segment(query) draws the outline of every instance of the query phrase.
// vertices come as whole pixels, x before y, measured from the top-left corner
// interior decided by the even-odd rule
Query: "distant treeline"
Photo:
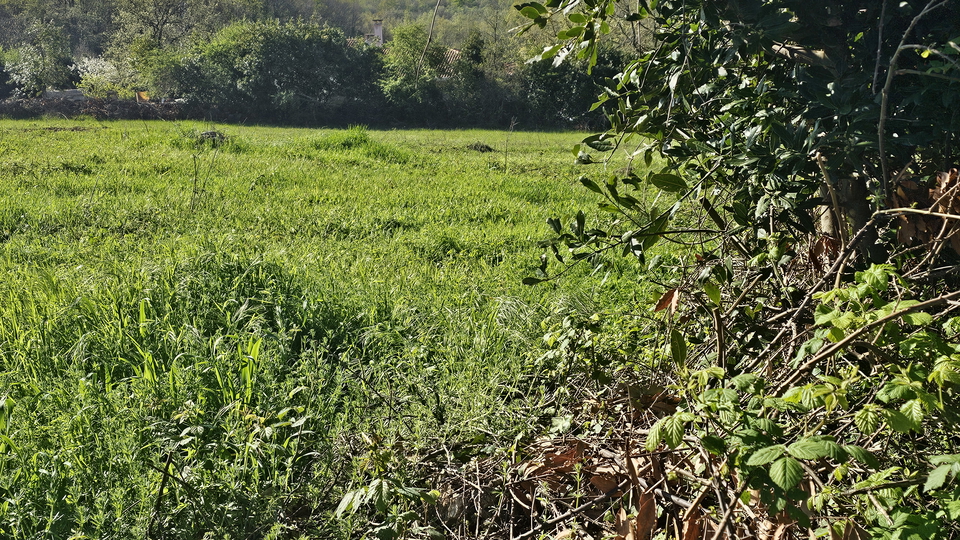
[[[620,37],[601,56],[591,75],[574,61],[556,66],[549,62],[527,62],[549,39],[548,33],[518,37],[509,29],[519,23],[511,4],[489,0],[450,3],[434,24],[432,8],[417,2],[341,3],[336,0],[127,0],[119,4],[109,0],[31,0],[24,2],[0,1],[0,99],[38,97],[47,89],[81,88],[88,97],[124,100],[146,95],[155,100],[178,100],[184,110],[213,119],[313,125],[340,124],[506,127],[590,127],[603,123],[602,111],[588,112],[599,91],[597,83],[617,73],[631,50],[639,48],[637,29],[619,29]],[[384,19],[384,44],[370,36],[377,11],[392,14]],[[35,105],[18,111],[38,110]]]

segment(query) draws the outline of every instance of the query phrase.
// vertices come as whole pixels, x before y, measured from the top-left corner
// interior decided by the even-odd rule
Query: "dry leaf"
[[[694,516],[684,522],[684,526],[681,540],[700,540],[702,532],[702,516]]]
[[[679,290],[675,288],[665,292],[658,301],[654,309],[655,312],[669,308],[668,313],[672,315],[676,310],[679,300]]]
[[[852,521],[848,521],[844,529],[842,540],[867,540],[871,538],[870,534],[858,524]]]
[[[635,535],[637,540],[646,540],[652,537],[657,525],[657,510],[654,495],[648,492],[644,492],[640,495],[637,516],[635,522]]]
[[[626,510],[621,507],[617,515],[615,524],[617,532],[616,540],[636,540],[634,533],[635,526],[632,520],[629,519]]]
[[[610,492],[616,489],[619,483],[615,477],[604,474],[597,474],[590,477],[589,482],[602,494]]]

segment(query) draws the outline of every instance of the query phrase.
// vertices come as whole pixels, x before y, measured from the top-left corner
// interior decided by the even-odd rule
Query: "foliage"
[[[48,88],[59,89],[67,87],[71,82],[70,56],[66,41],[61,29],[40,23],[35,23],[27,30],[31,41],[16,50],[6,53],[5,69],[16,88],[15,94],[22,96],[36,96]]]
[[[137,76],[123,64],[119,65],[104,58],[85,58],[78,63],[76,67],[80,80],[76,86],[83,90],[85,95],[90,97],[105,98],[114,96],[124,99],[129,99],[133,97],[133,91],[136,86]]]
[[[960,95],[956,4],[948,2],[784,2],[640,2],[627,21],[653,20],[658,44],[632,61],[599,96],[610,123],[610,132],[587,137],[573,150],[579,163],[596,167],[596,153],[622,152],[651,170],[611,169],[583,175],[579,182],[602,198],[599,206],[617,219],[592,225],[582,214],[569,221],[549,220],[556,236],[543,244],[563,272],[578,260],[607,266],[614,251],[635,260],[643,269],[667,273],[663,295],[649,303],[654,320],[645,341],[671,369],[669,388],[682,400],[678,410],[651,426],[646,450],[689,448],[703,455],[712,454],[724,473],[707,479],[719,495],[703,504],[722,517],[713,523],[729,536],[747,518],[735,511],[741,494],[758,492],[764,513],[782,526],[811,527],[820,535],[870,534],[875,537],[955,537],[959,491],[952,485],[957,449],[950,433],[956,429],[956,333],[950,307],[956,280],[930,271],[938,264],[956,264],[945,233],[927,235],[918,247],[884,227],[887,215],[918,211],[891,207],[909,198],[904,191],[932,176],[941,204],[920,213],[951,207],[957,194],[947,188],[952,173],[935,176],[957,160],[956,115]],[[596,63],[602,39],[618,16],[613,2],[552,1],[517,5],[532,29],[560,19],[566,26],[538,58],[580,57]],[[558,277],[545,257],[538,272],[524,281],[533,284]],[[848,531],[830,529],[835,517],[850,525]]]
[[[445,49],[428,40],[430,36],[424,27],[417,25],[395,27],[393,34],[393,38],[385,49],[384,65],[385,75],[380,81],[381,88],[388,100],[401,106],[404,114],[411,116],[434,113],[438,107],[442,107],[442,99],[436,78],[448,75],[451,68],[448,64]]]
[[[174,94],[207,103],[233,112],[248,111],[253,114],[269,114],[288,119],[303,115],[305,110],[321,115],[335,114],[339,109],[369,109],[377,102],[371,78],[378,61],[375,51],[349,47],[342,34],[333,29],[299,21],[284,23],[274,22],[237,23],[224,29],[208,42],[198,45],[184,58],[176,69]]]
[[[588,200],[556,178],[574,172],[564,150],[578,134],[514,133],[506,174],[501,153],[478,153],[467,146],[479,140],[496,146],[507,134],[485,131],[319,130],[216,126],[205,123],[67,121],[60,119],[0,122],[0,173],[7,182],[0,201],[0,443],[0,535],[5,538],[68,537],[359,537],[371,522],[407,531],[424,526],[433,487],[423,476],[432,450],[445,444],[467,459],[515,443],[539,418],[543,380],[529,361],[539,342],[538,317],[579,288],[575,282],[548,295],[522,287],[513,277],[527,270],[542,218]],[[377,511],[377,497],[339,520],[333,516],[345,493],[369,489],[378,478],[375,492],[392,494],[384,515]]]

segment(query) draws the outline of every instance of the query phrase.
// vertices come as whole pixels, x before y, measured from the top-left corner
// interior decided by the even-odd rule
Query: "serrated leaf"
[[[661,418],[650,428],[645,445],[645,450],[648,452],[652,452],[657,449],[662,441],[662,426],[666,419],[667,418]]]
[[[731,382],[739,391],[744,392],[749,390],[759,379],[759,377],[751,373],[743,373],[732,378]]]
[[[786,450],[785,445],[774,445],[759,450],[753,453],[748,459],[746,464],[749,466],[760,466],[772,462],[783,455]]]
[[[918,430],[924,418],[925,414],[922,402],[918,399],[913,399],[906,402],[901,406],[900,410],[914,425]]]
[[[953,454],[949,455],[941,455],[930,457],[929,460],[932,464],[936,465],[943,464],[956,464],[960,465],[960,454]]]
[[[871,435],[875,432],[880,422],[880,415],[875,407],[868,405],[854,414],[854,422],[859,431],[864,434]]]
[[[908,417],[899,411],[893,410],[885,410],[884,413],[885,419],[890,428],[901,433],[907,433],[916,427],[915,423]]]
[[[784,490],[789,490],[798,485],[803,476],[803,469],[800,463],[791,457],[782,457],[771,465],[769,473],[772,481]]]
[[[653,174],[649,180],[654,186],[666,192],[678,192],[686,190],[688,187],[685,181],[680,176],[673,174]]]
[[[940,488],[946,483],[947,479],[951,472],[952,466],[947,464],[945,464],[937,467],[932,471],[929,474],[923,488],[925,492]]]
[[[789,446],[787,450],[791,455],[799,459],[814,460],[823,457],[829,454],[821,442],[807,439],[803,439]]]
[[[923,326],[932,324],[933,318],[930,314],[922,312],[905,313],[902,317],[903,321],[914,326]]]
[[[712,435],[707,435],[701,438],[701,444],[706,450],[715,455],[722,455],[726,453],[727,447],[727,443],[722,438]]]
[[[827,456],[828,456],[838,463],[842,463],[846,462],[849,456],[848,454],[840,445],[833,441],[829,440],[823,440],[825,441],[820,441],[823,446]]]
[[[662,429],[663,437],[663,441],[672,449],[677,448],[682,442],[686,424],[683,418],[678,415],[673,415],[666,418]]]
[[[878,460],[868,451],[860,446],[852,445],[846,445],[842,447],[852,458],[859,462],[874,468],[878,466],[879,464]]]
[[[822,326],[829,323],[840,315],[839,311],[820,304],[816,309],[814,315],[814,321],[815,325]]]

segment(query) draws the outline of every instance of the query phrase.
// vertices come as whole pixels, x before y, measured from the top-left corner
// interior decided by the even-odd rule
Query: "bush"
[[[228,113],[241,113],[269,119],[292,121],[335,119],[346,113],[373,109],[379,95],[374,84],[378,60],[376,51],[350,47],[341,33],[335,29],[301,21],[284,23],[268,21],[238,23],[223,29],[210,42],[197,45],[170,73],[174,92],[189,99],[211,104]]]

